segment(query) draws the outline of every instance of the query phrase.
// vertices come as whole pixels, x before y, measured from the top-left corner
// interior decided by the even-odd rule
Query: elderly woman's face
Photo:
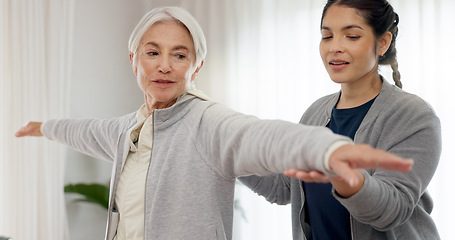
[[[196,72],[190,72],[195,61],[195,54],[194,45],[191,36],[188,31],[183,25],[176,22],[158,22],[153,25],[144,35],[138,47],[136,63],[133,67],[139,86],[144,91],[147,107],[154,109],[168,107],[175,103],[175,100],[186,91],[188,83],[195,78]]]

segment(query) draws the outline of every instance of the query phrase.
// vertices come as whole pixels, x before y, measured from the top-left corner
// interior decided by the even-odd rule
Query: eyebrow
[[[363,28],[357,25],[353,24],[354,25],[349,25],[342,28],[343,31],[346,30],[358,28],[357,29],[365,30]],[[330,31],[331,29],[329,27],[323,26],[322,25],[321,30],[328,30]]]
[[[183,45],[178,45],[174,47],[173,46],[172,50],[184,50],[189,51],[188,47],[187,47]],[[144,45],[145,46],[150,45],[154,46],[158,48],[160,48],[160,45],[158,43],[154,42],[149,42]]]

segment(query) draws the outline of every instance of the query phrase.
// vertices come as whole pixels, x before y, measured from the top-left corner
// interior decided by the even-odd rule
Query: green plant
[[[109,187],[110,186],[96,183],[89,184],[81,183],[77,184],[71,184],[65,185],[64,190],[65,193],[75,193],[79,194],[83,196],[83,198],[77,199],[74,201],[78,201],[94,203],[108,210],[109,198]]]

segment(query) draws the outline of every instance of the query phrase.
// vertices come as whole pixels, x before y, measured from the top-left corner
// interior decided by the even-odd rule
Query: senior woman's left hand
[[[411,170],[413,164],[413,160],[405,159],[391,153],[378,149],[373,148],[365,144],[348,144],[340,147],[333,152],[329,158],[329,162],[330,170],[334,172],[336,176],[327,176],[322,173],[315,171],[306,172],[293,169],[284,172],[285,175],[291,177],[298,178],[304,181],[325,183],[330,181],[330,179],[339,181],[342,179],[352,187],[358,187],[362,185],[364,180],[363,175],[356,169],[375,169],[379,168],[383,169],[403,172],[407,172]]]

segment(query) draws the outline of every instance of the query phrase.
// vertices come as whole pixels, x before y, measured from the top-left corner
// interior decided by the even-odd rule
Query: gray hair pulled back
[[[193,66],[194,69],[201,65],[206,56],[207,52],[206,40],[202,29],[196,19],[186,10],[180,7],[167,6],[165,7],[156,8],[146,13],[136,26],[130,36],[128,46],[129,52],[134,54],[133,65],[136,62],[137,50],[144,35],[150,28],[154,24],[158,22],[169,21],[177,21],[185,26],[189,32],[192,38],[196,55],[196,60]]]

